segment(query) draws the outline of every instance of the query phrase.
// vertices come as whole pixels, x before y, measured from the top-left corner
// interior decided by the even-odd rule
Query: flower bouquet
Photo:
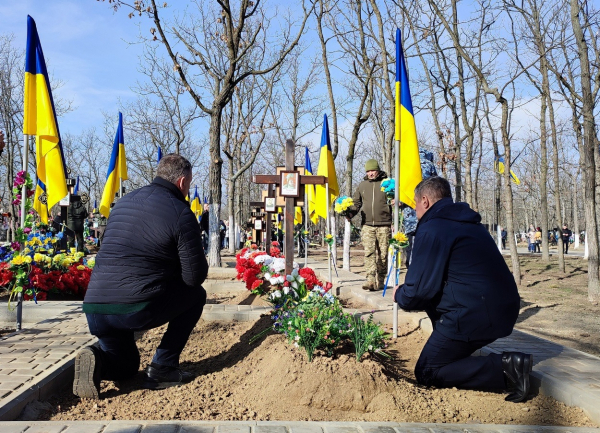
[[[326,236],[325,234],[324,242],[330,247],[334,244],[335,240],[334,236],[331,234],[327,234]]]
[[[395,179],[391,178],[385,178],[381,183],[381,191],[383,191],[386,195],[387,200],[388,204],[390,204],[392,199],[394,199],[395,195]]]
[[[343,196],[337,198],[334,203],[334,209],[335,213],[345,217],[349,216],[349,208],[354,205],[352,198],[347,196]]]

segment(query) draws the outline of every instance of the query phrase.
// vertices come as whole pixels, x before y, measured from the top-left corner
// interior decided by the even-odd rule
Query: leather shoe
[[[93,346],[87,346],[78,353],[75,360],[75,367],[73,387],[73,393],[82,398],[99,399],[100,384],[101,380],[102,363],[98,347]]]
[[[502,360],[503,370],[506,377],[509,390],[512,391],[505,399],[506,401],[515,402],[523,402],[527,397],[529,392],[530,384],[529,378],[533,365],[533,355],[517,352],[506,352],[502,354]]]
[[[152,363],[146,368],[146,377],[143,386],[146,389],[158,390],[181,385],[192,381],[195,377],[195,375],[191,373],[185,372],[176,367],[163,366]]]

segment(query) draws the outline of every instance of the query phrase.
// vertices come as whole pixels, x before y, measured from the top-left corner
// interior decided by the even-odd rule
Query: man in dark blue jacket
[[[511,333],[519,313],[520,299],[514,279],[492,238],[480,223],[481,217],[466,204],[453,202],[449,183],[445,179],[435,176],[422,181],[415,189],[416,214],[419,221],[415,234],[411,265],[406,275],[405,283],[394,291],[394,300],[405,310],[422,310],[428,313],[434,329],[421,354],[415,368],[415,375],[419,383],[430,386],[476,389],[508,389],[514,391],[507,397],[508,401],[523,401],[529,392],[529,374],[533,363],[532,356],[515,352],[476,357],[469,356],[475,351]]]
[[[179,357],[202,313],[207,294],[201,285],[208,274],[208,266],[201,242],[199,225],[186,199],[192,179],[192,168],[190,162],[178,155],[172,154],[162,157],[157,170],[157,176],[151,184],[129,193],[117,202],[111,212],[83,305],[91,334],[98,337],[99,347],[91,346],[81,350],[76,359],[73,392],[80,397],[99,398],[100,380],[122,380],[132,377],[139,370],[140,358],[133,332],[156,328],[168,322],[168,327],[150,365],[146,369],[144,388],[160,389],[194,380],[193,375],[179,370]]]

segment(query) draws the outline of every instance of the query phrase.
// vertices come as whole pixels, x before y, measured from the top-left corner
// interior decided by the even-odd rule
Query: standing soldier
[[[359,185],[353,196],[354,205],[349,210],[348,219],[352,218],[360,211],[361,215],[362,229],[361,234],[365,257],[365,266],[367,281],[362,289],[373,291],[383,289],[387,272],[387,259],[392,220],[392,212],[385,193],[381,189],[381,182],[387,178],[387,174],[380,170],[377,160],[371,159],[365,163],[366,176]]]

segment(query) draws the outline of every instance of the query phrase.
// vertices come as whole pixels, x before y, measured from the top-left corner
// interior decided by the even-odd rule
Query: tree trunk
[[[583,117],[585,166],[585,208],[587,243],[589,249],[588,264],[588,301],[596,303],[600,301],[599,260],[598,253],[598,230],[596,216],[596,171],[595,152],[596,138],[594,116],[594,102],[591,87],[591,77],[587,43],[579,19],[580,5],[578,0],[570,0],[571,22],[575,39],[577,43],[580,63],[582,100],[582,113]]]
[[[229,187],[228,198],[229,224],[228,236],[229,242],[229,249],[228,247],[230,253],[235,253],[236,249],[235,240],[235,207],[236,185],[236,180],[228,180]],[[234,166],[230,162],[230,167]]]
[[[222,108],[218,106],[213,106],[213,113],[211,116],[209,134],[209,149],[211,160],[209,171],[209,242],[208,263],[210,267],[221,267],[221,260],[219,240],[219,221],[222,195],[221,190],[222,166],[223,162],[220,153],[220,136],[222,116]]]
[[[577,180],[579,176],[579,169],[573,179],[572,184],[573,182],[572,201],[572,209],[573,227],[575,234],[575,240],[574,247],[575,249],[579,248],[580,244],[579,216],[578,213],[578,195]]]
[[[541,201],[540,205],[541,211],[541,222],[540,224],[542,232],[542,259],[545,263],[550,261],[549,251],[548,230],[548,198],[547,193],[548,168],[547,145],[547,131],[546,122],[547,102],[550,94],[545,91],[549,91],[548,78],[548,69],[541,65],[543,81],[541,96],[540,121],[540,150],[541,154],[540,179],[540,191]],[[544,64],[544,58],[540,62]]]

